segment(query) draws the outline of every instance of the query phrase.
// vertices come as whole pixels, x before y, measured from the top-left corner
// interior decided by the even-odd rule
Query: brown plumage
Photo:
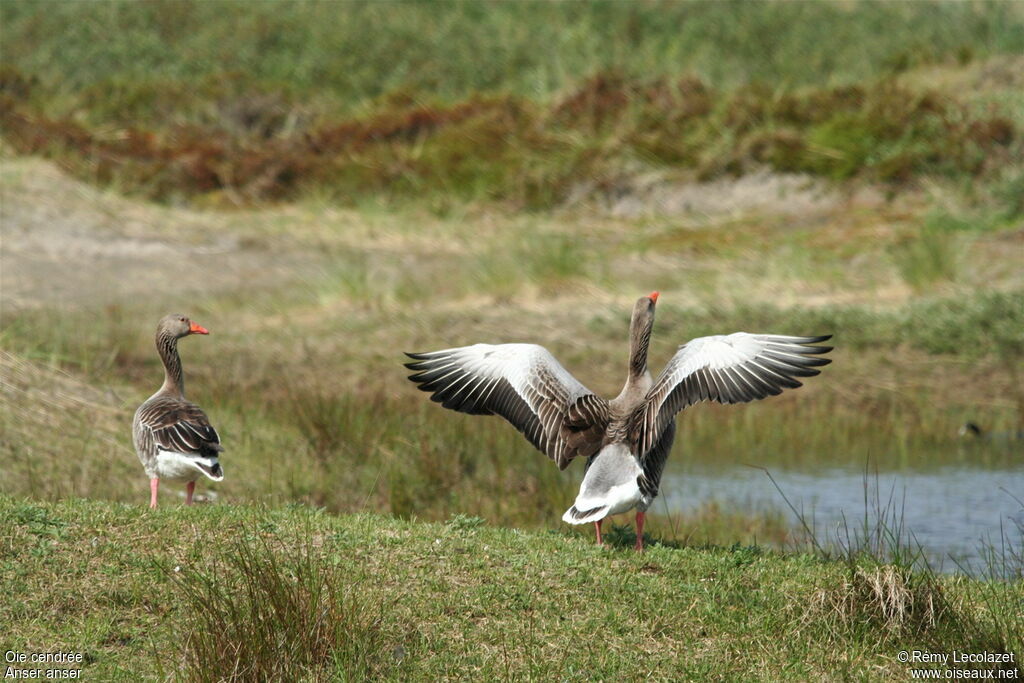
[[[165,369],[164,382],[160,389],[137,409],[133,422],[133,441],[138,455],[150,479],[151,493],[150,507],[156,508],[159,479],[167,479],[186,483],[186,504],[191,504],[196,480],[203,475],[214,481],[223,480],[223,474],[218,455],[223,451],[219,436],[202,410],[184,398],[184,383],[180,357],[177,350],[177,339],[192,334],[208,334],[207,330],[182,315],[171,314],[160,320],[156,334],[156,345]]]

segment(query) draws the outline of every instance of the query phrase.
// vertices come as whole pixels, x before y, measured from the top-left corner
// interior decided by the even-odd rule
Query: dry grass
[[[4,482],[20,481],[21,494],[37,496],[88,496],[98,482],[116,482],[134,472],[130,442],[125,437],[126,416],[129,408],[110,386],[98,388],[77,377],[52,366],[31,361],[0,349],[0,448],[5,453],[0,473]]]
[[[946,607],[946,599],[940,584],[922,579],[903,568],[891,565],[884,565],[875,567],[856,567],[840,587],[829,591],[822,591],[817,598],[821,608],[832,613],[848,628],[867,619],[888,632],[899,634],[906,631],[918,633],[933,629],[943,616],[942,612]]]

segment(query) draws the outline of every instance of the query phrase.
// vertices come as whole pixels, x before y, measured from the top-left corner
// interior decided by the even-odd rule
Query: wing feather
[[[574,458],[581,455],[587,457],[597,450],[609,419],[607,403],[590,391],[565,370],[545,348],[531,344],[476,345],[426,353],[406,353],[413,361],[405,365],[415,373],[408,377],[421,389],[431,393],[431,399],[452,410],[477,415],[497,414],[513,424],[533,445],[563,468]]]
[[[818,356],[831,351],[832,347],[816,345],[829,339],[832,335],[803,337],[751,334],[740,332],[729,335],[697,338],[680,347],[655,382],[634,418],[641,452],[646,453],[657,441],[678,412],[690,405],[705,400],[727,403],[747,402],[778,394],[787,388],[798,388],[802,383],[796,378],[818,375],[821,367],[832,361]]]
[[[158,451],[169,451],[197,457],[209,457],[223,451],[218,434],[209,421],[206,415],[198,406],[180,398],[168,396],[156,396],[140,406],[136,416],[136,430],[145,441]]]

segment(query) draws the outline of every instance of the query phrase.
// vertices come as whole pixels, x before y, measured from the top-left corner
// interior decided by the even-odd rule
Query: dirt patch
[[[608,206],[611,214],[617,217],[631,218],[649,215],[672,215],[699,214],[715,216],[760,213],[787,215],[821,214],[830,211],[849,199],[828,184],[805,174],[781,174],[765,170],[736,178],[721,178],[713,181],[681,184],[654,179],[641,180]],[[883,200],[877,192],[864,190],[857,198],[858,202],[878,203]]]

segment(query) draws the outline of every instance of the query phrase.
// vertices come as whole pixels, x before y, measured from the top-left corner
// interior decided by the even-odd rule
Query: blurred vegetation
[[[432,194],[464,200],[509,200],[528,209],[556,206],[582,187],[613,196],[641,170],[677,170],[703,179],[767,168],[839,180],[857,178],[899,186],[925,174],[957,178],[995,177],[1023,153],[1020,112],[994,101],[981,108],[945,88],[909,87],[898,74],[928,65],[953,65],[1024,51],[1024,14],[1012,3],[373,3],[169,2],[5,3],[0,9],[4,30],[0,109],[5,139],[19,152],[49,154],[81,177],[166,201],[201,199],[219,206],[292,198],[316,190],[347,204],[366,194],[418,198]]]
[[[480,91],[505,92],[539,100],[577,86],[580,80],[599,72],[618,70],[631,80],[694,76],[716,88],[729,88],[755,81],[785,85],[843,85],[928,64],[955,63],[1024,51],[1023,15],[1014,2],[930,3],[847,2],[839,3],[658,2],[421,2],[325,1],[244,3],[188,0],[70,3],[21,0],[0,5],[4,29],[3,59],[44,84],[47,98],[66,105],[51,112],[58,117],[74,113],[95,123],[108,121],[160,123],[167,116],[196,121],[218,113],[207,108],[219,99],[273,92],[297,102],[311,97],[347,114],[358,112],[367,101],[401,89],[434,93],[446,101],[458,101]]]

